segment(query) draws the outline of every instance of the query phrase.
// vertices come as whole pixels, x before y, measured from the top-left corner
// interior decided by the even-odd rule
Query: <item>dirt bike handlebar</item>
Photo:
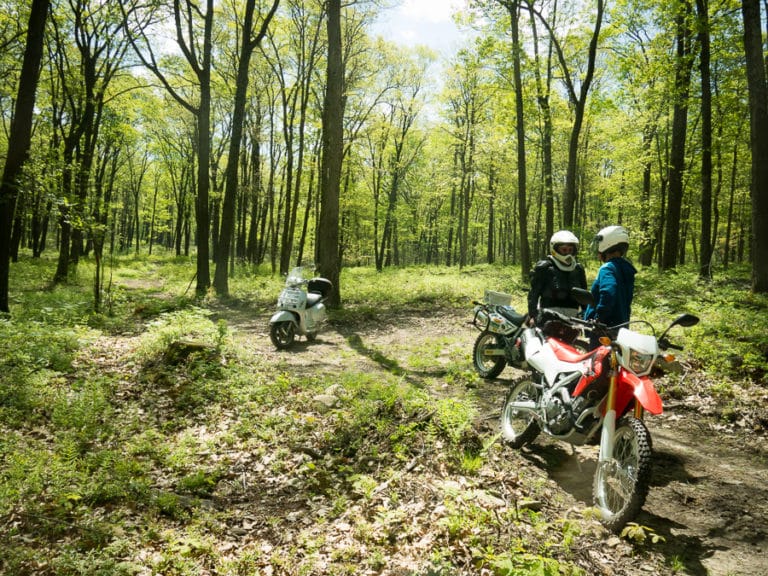
[[[685,347],[677,345],[671,343],[665,338],[658,340],[659,348],[663,350],[671,349],[679,351],[683,351]]]

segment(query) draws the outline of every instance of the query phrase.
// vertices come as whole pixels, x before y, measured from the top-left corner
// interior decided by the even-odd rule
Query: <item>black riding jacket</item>
[[[538,308],[561,307],[579,309],[580,305],[571,297],[570,292],[572,287],[587,289],[586,275],[583,266],[578,262],[572,271],[563,271],[554,263],[552,257],[548,257],[538,262],[530,274],[531,286],[528,296],[528,314],[535,318]]]

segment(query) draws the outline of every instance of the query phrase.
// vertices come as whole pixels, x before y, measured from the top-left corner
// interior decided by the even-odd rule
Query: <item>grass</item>
[[[54,261],[23,259],[12,269],[12,318],[0,322],[0,573],[10,575],[191,574],[260,574],[269,568],[276,574],[353,574],[419,558],[435,575],[484,566],[495,574],[582,574],[571,551],[579,548],[580,530],[543,513],[496,511],[478,503],[476,493],[486,487],[496,467],[518,466],[504,484],[519,499],[538,499],[547,487],[489,438],[474,431],[477,408],[468,397],[432,393],[435,386],[464,390],[474,380],[467,351],[453,349],[450,335],[426,339],[419,349],[404,341],[399,363],[389,353],[357,341],[357,350],[384,368],[379,373],[345,370],[330,383],[322,373],[294,375],[257,356],[221,317],[213,296],[196,302],[189,287],[193,266],[186,258],[143,257],[117,258],[111,263],[110,305],[103,314],[93,314],[88,261],[65,286],[50,287]],[[739,388],[766,376],[767,300],[724,275],[704,285],[688,270],[667,276],[646,269],[639,274],[635,313],[660,326],[680,311],[700,314],[700,326],[675,332],[675,341],[685,344],[687,361],[708,370],[715,385],[711,392],[736,402]],[[433,311],[436,324],[443,309],[468,309],[486,288],[512,293],[515,307],[524,310],[525,292],[513,268],[478,266],[460,270],[441,267],[386,270],[348,269],[342,275],[343,309],[333,313],[333,322],[375,322],[382,315]],[[232,279],[230,305],[248,311],[271,309],[283,279],[242,267]],[[314,397],[331,389],[343,400],[333,409],[318,411]],[[169,349],[180,340],[200,346],[179,357],[169,356]],[[405,376],[416,372],[423,377],[419,386]],[[669,387],[688,385],[669,379]]]

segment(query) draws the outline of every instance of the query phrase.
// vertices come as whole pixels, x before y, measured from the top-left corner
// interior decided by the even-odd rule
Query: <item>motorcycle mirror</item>
[[[581,288],[573,287],[571,290],[571,295],[580,305],[585,306],[590,305],[594,305],[594,299],[590,291]]]
[[[699,322],[699,318],[693,314],[684,313],[677,317],[664,332],[658,340],[662,340],[671,329],[673,326],[679,325],[685,327],[689,327],[694,325]]]
[[[695,325],[699,322],[699,318],[695,315],[684,313],[686,314],[682,314],[676,318],[672,325],[679,325],[685,327],[690,327]]]

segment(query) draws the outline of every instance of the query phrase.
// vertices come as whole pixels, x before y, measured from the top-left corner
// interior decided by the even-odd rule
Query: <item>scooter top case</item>
[[[327,298],[330,294],[332,289],[332,282],[324,278],[317,277],[312,279],[308,281],[307,286],[307,291],[310,293],[320,294],[321,298],[323,299]]]

